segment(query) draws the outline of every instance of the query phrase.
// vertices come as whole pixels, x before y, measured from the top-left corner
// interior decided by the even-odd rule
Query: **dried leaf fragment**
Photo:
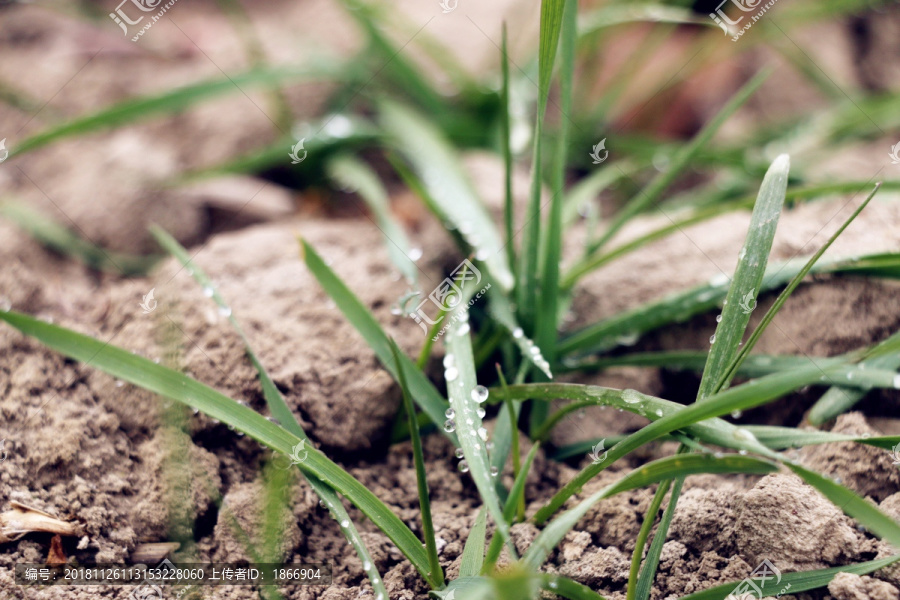
[[[80,535],[80,529],[78,525],[60,520],[45,512],[14,501],[10,502],[11,509],[0,514],[0,543],[15,541],[27,534],[33,532],[47,532],[70,536]]]

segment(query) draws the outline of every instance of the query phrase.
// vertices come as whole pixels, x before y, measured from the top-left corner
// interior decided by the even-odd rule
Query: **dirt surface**
[[[415,324],[390,312],[407,287],[390,263],[381,235],[368,219],[325,220],[310,199],[255,178],[219,179],[191,189],[168,190],[159,183],[182,169],[212,165],[274,136],[265,95],[250,91],[165,120],[53,145],[0,169],[3,190],[104,246],[137,253],[154,249],[145,227],[158,222],[189,247],[195,260],[215,281],[280,390],[316,445],[335,458],[421,535],[411,446],[386,444],[400,397],[390,378],[299,259],[298,234],[315,247],[409,354],[417,352],[424,338]],[[83,561],[121,562],[142,543],[178,540],[200,561],[236,561],[250,558],[233,522],[260,540],[263,448],[224,426],[66,359],[4,326],[0,328],[0,435],[7,455],[0,465],[0,511],[14,500],[82,525],[83,536],[64,539],[65,554]],[[222,315],[183,269],[169,259],[148,277],[125,280],[98,274],[44,249],[8,223],[0,220],[0,302],[169,364],[265,413],[261,391],[239,340]],[[652,598],[675,597],[746,576],[764,559],[787,571],[842,565],[896,554],[793,475],[689,477],[665,546]],[[178,5],[178,27],[161,26],[136,49],[110,23],[74,25],[65,15],[29,5],[3,9],[0,49],[5,51],[0,77],[20,82],[35,98],[49,98],[82,65],[84,78],[63,105],[52,103],[18,132],[19,140],[60,116],[79,114],[131,95],[210,78],[246,67],[231,29],[205,17],[208,4]],[[571,329],[732,271],[750,217],[742,212],[694,226],[593,273],[575,293]],[[761,352],[831,356],[879,340],[900,328],[899,285],[847,277],[819,277],[799,289],[759,344]],[[623,599],[631,552],[654,489],[619,494],[595,506],[551,556],[546,570],[575,578],[612,599]],[[282,544],[275,551],[284,562],[331,562],[334,566],[334,585],[281,590],[289,600],[344,600],[373,597],[359,560],[307,485],[297,481],[281,508]],[[442,567],[456,577],[465,538],[480,504],[470,477],[458,471],[450,443],[435,434],[425,444]],[[814,446],[795,453],[804,466],[837,478],[900,520],[900,475],[885,451],[850,443]],[[278,28],[265,46],[276,61],[324,45],[344,56],[353,47],[348,19],[331,2],[271,3],[255,19],[306,24],[304,35]],[[783,215],[773,252],[779,260],[812,254],[856,204],[842,197],[799,206]],[[34,534],[0,546],[0,599],[128,599],[130,588],[24,589],[12,583],[15,563],[46,561],[51,536]],[[896,194],[882,194],[829,252],[833,257],[897,249],[900,208]],[[348,506],[393,599],[422,598],[425,585],[388,539]],[[682,400],[696,378],[663,370],[620,368],[580,380]],[[838,418],[832,430],[844,433],[899,434],[898,393],[872,392],[859,411]],[[460,259],[436,223],[415,217],[413,239],[426,252],[418,264],[423,288],[430,290]],[[638,416],[597,408],[564,423],[553,437],[556,444],[632,431],[643,424]],[[898,598],[900,564],[868,576],[840,575],[826,591],[834,600]],[[715,324],[712,312],[641,339],[636,350],[703,348]],[[528,511],[535,511],[589,459],[562,464],[540,453],[527,485]],[[743,416],[757,423],[798,424],[820,390],[815,389]],[[498,207],[502,180],[496,159],[473,154],[466,163],[486,201]],[[661,443],[619,462],[590,483],[572,503],[676,446]],[[300,84],[286,92],[301,116],[314,116],[329,90]],[[457,47],[465,65],[477,69],[497,53],[490,38]],[[228,600],[260,597],[253,588],[204,588],[202,597]],[[668,222],[658,214],[638,220],[621,233],[621,241]],[[457,16],[434,34],[450,42],[470,30]],[[533,526],[514,526],[515,542],[524,550],[537,532]],[[0,103],[0,121],[21,126],[22,115]],[[139,303],[152,288],[159,308],[144,315]],[[583,245],[575,234],[566,240],[569,261]],[[500,7],[471,14],[492,20]],[[53,70],[33,69],[50,54]],[[527,190],[526,174],[519,173],[517,191]],[[825,163],[836,175],[850,167]],[[522,15],[519,30],[535,25]],[[761,309],[775,298],[761,297]]]

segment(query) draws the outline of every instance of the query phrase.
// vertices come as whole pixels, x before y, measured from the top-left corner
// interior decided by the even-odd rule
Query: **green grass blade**
[[[485,550],[486,528],[486,524],[487,512],[483,506],[479,511],[474,524],[470,531],[466,541],[461,559],[459,574],[459,578],[478,576],[482,568]]]
[[[10,158],[47,145],[63,138],[87,134],[124,125],[130,125],[153,116],[176,113],[204,101],[224,94],[245,91],[253,87],[274,88],[288,81],[334,79],[341,73],[341,67],[331,61],[321,62],[310,67],[257,68],[225,79],[209,81],[178,88],[161,94],[130,99],[88,115],[79,117],[30,137],[18,144],[10,154]]]
[[[519,412],[516,405],[509,399],[507,382],[501,367],[497,363],[496,368],[499,380],[504,391],[504,402],[499,417],[505,417],[508,424],[508,433],[511,443],[514,483],[518,483],[521,472],[520,457],[520,433],[518,427]],[[525,506],[523,493],[520,493],[514,511],[520,521],[524,519]],[[505,451],[501,450],[503,461],[495,460],[492,455],[492,466],[502,471],[505,461]],[[497,437],[498,427],[495,427],[495,441]],[[503,515],[507,516],[507,507],[505,506]],[[511,515],[506,521],[512,522]],[[506,440],[503,438],[502,442],[506,445]]]
[[[212,298],[219,307],[226,309],[229,315],[228,320],[244,344],[245,350],[259,377],[267,405],[272,416],[288,431],[302,440],[309,439],[251,346],[249,340],[237,320],[233,312],[205,272],[192,262],[191,256],[176,240],[160,227],[154,225],[149,229],[157,242],[187,268],[196,282],[205,289],[212,290]],[[357,554],[371,583],[376,594],[383,593],[387,598],[387,591],[380,575],[374,566],[374,562],[356,527],[335,491],[316,477],[301,472],[307,481],[338,523],[348,523],[347,527],[342,527],[342,531]]]
[[[502,238],[496,229],[487,210],[476,194],[464,172],[455,151],[429,121],[411,109],[392,102],[384,102],[381,106],[381,123],[396,141],[398,149],[412,165],[441,219],[452,223],[475,253],[475,257],[486,265],[494,281],[504,290],[509,291],[513,284],[513,278],[506,259]]]
[[[403,48],[399,47],[379,29],[379,21],[383,22],[393,18],[393,15],[370,3],[356,0],[346,0],[342,3],[348,8],[347,12],[360,26],[369,37],[369,46],[363,57],[375,56],[378,72],[384,71],[383,78],[389,81],[395,93],[399,92],[409,97],[431,114],[439,115],[448,108],[433,84],[426,79],[422,71],[415,67],[402,53]]]
[[[431,568],[430,575],[436,587],[444,587],[444,576],[439,561],[434,528],[431,513],[429,491],[427,481],[424,455],[413,401],[411,400],[402,362],[400,358],[401,352],[395,342],[391,339],[391,347],[398,374],[398,378],[401,389],[407,417],[413,451],[422,524],[426,550]]]
[[[835,386],[826,391],[810,410],[807,417],[808,421],[813,425],[820,425],[834,418],[840,414],[848,410],[865,396],[869,388],[868,383],[857,389],[848,389],[843,380],[840,386]],[[895,353],[866,360],[859,363],[859,370],[864,369],[863,373],[869,373],[871,369],[896,371],[900,366],[900,353]],[[896,375],[892,380],[892,388],[900,388],[900,379]],[[852,380],[855,384],[858,379]]]
[[[538,576],[540,586],[544,590],[570,600],[604,600],[604,597],[592,590],[588,587],[564,576],[544,574],[540,573]]]
[[[243,432],[248,436],[280,453],[290,456],[298,445],[307,457],[297,465],[303,472],[326,482],[350,501],[392,540],[430,585],[428,558],[419,540],[405,524],[381,501],[357,480],[311,445],[301,446],[302,439],[269,421],[263,416],[207,386],[180,373],[123,349],[13,311],[0,312],[0,318],[26,335],[33,337],[55,351],[103,371],[112,376],[147,390],[183,403]]]
[[[900,547],[900,524],[895,520],[865,499],[857,495],[847,488],[830,479],[794,463],[786,462],[785,465],[804,480],[808,484],[814,487],[840,509],[880,538],[896,547]]]
[[[688,8],[647,3],[649,4],[619,5],[608,5],[587,13],[579,22],[578,33],[579,38],[591,35],[603,29],[627,23],[641,22],[706,25],[715,27],[715,23],[708,18],[699,16],[693,11]]]
[[[640,306],[574,332],[560,341],[558,353],[580,355],[608,350],[624,343],[633,343],[640,335],[671,323],[686,321],[694,316],[717,308],[726,297],[728,278],[722,275],[714,277],[707,283]],[[860,274],[895,278],[900,277],[900,254],[882,254],[848,258],[822,259],[812,268],[811,273]],[[785,285],[805,266],[806,259],[793,259],[769,265],[758,294]]]
[[[534,130],[531,175],[531,185],[527,211],[523,227],[516,281],[516,297],[520,318],[529,334],[533,334],[539,278],[539,248],[541,236],[542,147],[543,141],[543,127],[549,95],[566,0],[541,0],[539,56],[538,65],[538,106]]]
[[[717,391],[728,385],[741,363],[748,355],[762,334],[786,301],[803,279],[807,275],[824,253],[863,210],[879,190],[881,184],[877,184],[871,193],[815,254],[811,257],[800,271],[795,275],[764,316],[760,323],[751,335],[744,346],[721,376],[716,378],[717,384],[712,391]]]
[[[900,554],[880,559],[856,564],[811,571],[787,573],[783,574],[778,586],[785,587],[790,584],[790,592],[793,596],[798,593],[826,587],[838,573],[848,573],[860,575],[871,573],[895,563],[900,559]],[[741,581],[736,581],[719,585],[712,588],[681,597],[679,600],[723,600],[732,594]]]
[[[211,280],[201,268],[193,262],[189,253],[170,235],[163,229],[156,225],[151,225],[149,230],[159,245],[176,258],[181,265],[187,268],[196,282],[206,290],[211,290],[213,301],[221,308],[225,309],[229,315],[227,319],[243,342],[247,355],[259,376],[265,400],[272,416],[286,429],[301,439],[307,439],[307,435],[263,366],[259,358],[253,350],[245,333],[237,320],[236,316]]]
[[[798,429],[789,427],[767,426],[745,426],[760,442],[771,449],[778,450],[789,448],[797,448],[809,445],[842,442],[857,442],[889,450],[900,442],[900,436],[863,436],[840,434],[824,431],[815,431]]]
[[[637,414],[654,422],[675,415],[687,408],[680,404],[634,391],[576,384],[525,384],[509,386],[510,399],[548,402],[559,398],[573,400],[573,402],[554,413],[547,431],[564,416],[587,406],[608,406]],[[767,449],[751,438],[744,440],[738,432],[739,427],[721,419],[711,418],[698,422],[687,424],[677,428],[706,443],[751,452],[766,453]],[[546,432],[542,431],[542,437],[546,437]]]
[[[764,404],[800,387],[810,384],[818,380],[824,371],[814,367],[787,372],[774,374],[719,393],[703,402],[688,406],[655,421],[631,435],[608,451],[606,460],[590,465],[581,471],[554,496],[535,516],[535,521],[542,524],[569,498],[580,490],[584,484],[610,464],[635,449],[666,434],[688,427],[706,419],[723,415],[736,410],[743,410]],[[736,442],[753,444],[762,447],[745,428],[737,428],[733,434]],[[628,404],[639,405],[646,401],[643,396],[632,390],[626,390]],[[510,386],[510,393],[515,398],[515,386]],[[760,452],[768,455],[769,450],[765,449]]]
[[[495,523],[498,532],[508,545],[511,554],[515,559],[516,553],[509,536],[509,526],[504,518],[495,486],[495,480],[491,470],[486,447],[487,433],[476,411],[480,405],[476,398],[481,390],[477,382],[469,332],[469,325],[466,313],[453,310],[449,328],[444,337],[446,349],[446,367],[445,376],[459,442],[472,478],[487,509]]]
[[[325,291],[333,300],[345,316],[362,335],[386,369],[397,379],[398,372],[393,360],[389,339],[371,313],[344,283],[337,276],[306,241],[301,240],[304,261]],[[444,423],[447,403],[427,377],[414,364],[404,353],[400,357],[407,377],[411,394],[414,400],[434,424]],[[456,434],[446,433],[447,437],[456,445]]]
[[[390,259],[402,274],[410,285],[415,285],[418,278],[418,269],[415,263],[410,257],[411,246],[404,230],[391,211],[387,192],[375,172],[365,163],[350,155],[340,155],[328,161],[325,166],[329,176],[342,186],[355,189],[373,213],[377,225],[383,234]]]
[[[111,251],[100,247],[82,238],[70,230],[23,204],[15,203],[2,203],[0,207],[0,215],[9,219],[43,245],[62,254],[76,259],[92,269],[129,276],[146,274],[159,260],[160,256],[137,256]]]
[[[711,139],[725,121],[752,96],[768,76],[770,71],[766,70],[758,74],[740,89],[734,96],[700,132],[672,158],[670,165],[619,212],[601,238],[591,246],[590,253],[594,253],[609,241],[631,218],[644,210],[658,200],[665,191],[683,171],[699,152]]]
[[[671,484],[671,480],[665,480],[660,482],[648,509],[638,534],[632,556],[626,593],[626,600],[634,600],[635,597],[637,581],[642,560],[644,547],[656,520],[656,517],[665,498]]]
[[[488,295],[490,302],[490,312],[495,321],[511,334],[512,340],[526,360],[538,368],[547,379],[553,379],[553,374],[550,368],[549,360],[541,353],[536,353],[532,350],[537,345],[526,335],[516,319],[513,307],[508,297],[502,291],[490,289]]]
[[[698,473],[736,473],[767,474],[779,470],[775,463],[747,456],[730,455],[720,458],[710,455],[692,454],[671,456],[648,463],[630,473],[615,483],[598,491],[548,524],[534,540],[523,557],[523,561],[532,568],[539,568],[559,542],[581,519],[596,502],[621,492],[646,486],[660,481]]]
[[[519,507],[524,499],[524,494],[527,477],[539,447],[541,443],[537,442],[533,444],[516,478],[505,503],[503,514],[507,522],[511,524],[516,516]]]
[[[682,490],[685,478],[680,476],[674,481],[669,501],[650,547],[645,558],[644,564],[640,571],[636,587],[635,596],[638,600],[649,600],[652,587],[669,527],[674,516],[675,509]]]
[[[562,248],[563,212],[563,199],[565,184],[565,173],[568,149],[570,123],[569,114],[572,108],[572,94],[575,63],[575,49],[577,9],[577,0],[562,0],[563,8],[561,28],[559,90],[559,107],[561,115],[557,133],[557,144],[552,163],[551,188],[547,225],[543,232],[541,244],[543,263],[539,266],[542,278],[538,312],[536,316],[536,342],[549,362],[553,363],[558,324],[559,274]]]
[[[723,387],[722,380],[731,381],[725,375],[741,350],[739,346],[749,322],[764,275],[785,196],[791,160],[787,155],[781,155],[773,162],[765,176],[752,214],[748,231],[722,311],[722,317],[711,340],[712,347],[701,380],[697,400],[702,401]]]
[[[566,227],[573,225],[578,218],[581,210],[585,207],[593,204],[600,193],[622,179],[632,177],[637,170],[636,165],[624,160],[619,162],[615,166],[605,165],[592,174],[580,180],[568,190],[564,200],[563,215],[563,222]]]
[[[516,257],[514,239],[514,200],[512,182],[513,161],[510,136],[512,127],[510,113],[511,108],[510,99],[510,81],[506,23],[504,22],[502,28],[501,53],[501,75],[502,79],[501,92],[502,117],[501,122],[501,150],[504,162],[504,222],[506,242],[507,265],[516,265]]]

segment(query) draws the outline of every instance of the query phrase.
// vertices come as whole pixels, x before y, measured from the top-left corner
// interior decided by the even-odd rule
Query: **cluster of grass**
[[[431,43],[419,42],[460,91],[451,103],[384,33],[385,15],[375,8],[347,0],[369,42],[357,61],[318,60],[298,67],[266,68],[251,35],[246,45],[257,66],[245,74],[125,102],[50,129],[18,144],[12,157],[67,137],[130,123],[151,114],[169,114],[240,86],[263,85],[285,110],[279,87],[304,78],[340,81],[332,105],[366,109],[339,115],[347,126],[337,135],[327,135],[329,116],[320,123],[324,134],[308,142],[309,159],[295,167],[298,182],[356,188],[386,235],[390,258],[412,286],[418,286],[407,237],[389,210],[387,187],[378,172],[353,155],[363,147],[382,151],[397,174],[447,227],[463,255],[472,257],[490,287],[483,302],[464,313],[465,300],[444,315],[450,329],[443,335],[446,394],[424,373],[434,347],[429,334],[416,361],[400,351],[368,309],[307,242],[300,240],[304,263],[401,387],[404,402],[394,430],[395,440],[411,440],[418,482],[422,539],[355,478],[311,444],[230,311],[226,311],[256,369],[272,420],[170,367],[15,311],[0,312],[0,319],[63,354],[203,412],[287,456],[302,442],[309,455],[296,466],[338,523],[356,551],[377,598],[388,598],[384,584],[341,499],[351,503],[398,547],[437,597],[519,599],[536,597],[540,588],[574,600],[601,598],[599,594],[568,578],[540,572],[559,542],[597,502],[624,491],[657,485],[636,542],[627,589],[627,598],[649,599],[663,544],[687,475],[702,473],[769,473],[789,469],[875,535],[900,547],[900,524],[841,484],[807,469],[779,451],[811,444],[847,441],[888,449],[900,443],[900,437],[858,437],[786,427],[737,426],[720,417],[769,403],[808,385],[829,386],[809,416],[818,425],[853,407],[872,387],[899,388],[900,333],[870,347],[829,358],[751,355],[754,344],[790,295],[810,272],[896,278],[900,273],[900,253],[822,259],[823,252],[876,194],[877,187],[862,181],[814,182],[803,174],[824,144],[865,139],[877,132],[853,110],[876,115],[884,127],[898,121],[898,95],[842,101],[796,128],[759,131],[741,145],[709,147],[717,131],[759,88],[767,74],[754,76],[689,143],[665,144],[624,134],[616,136],[617,158],[570,187],[567,181],[586,166],[589,141],[582,132],[604,130],[615,116],[616,101],[649,55],[638,52],[623,68],[595,110],[578,106],[574,77],[579,48],[596,48],[610,31],[638,20],[657,21],[646,44],[661,43],[676,27],[699,22],[696,51],[710,47],[719,32],[677,5],[607,6],[579,16],[575,0],[542,0],[540,39],[533,64],[510,68],[504,31],[501,41],[502,83],[499,90],[486,89]],[[704,220],[738,209],[753,211],[735,272],[567,333],[562,328],[573,290],[584,276],[626,254]],[[525,482],[540,444],[569,413],[592,405],[611,406],[646,417],[651,424],[614,440],[604,456],[588,465],[531,516],[525,512]],[[450,439],[484,502],[465,545],[459,577],[447,582],[438,558],[420,435],[434,430]],[[772,242],[785,203],[872,191],[831,239],[813,257],[769,265]],[[695,402],[687,406],[634,391],[552,381],[554,372],[592,372],[614,365],[663,366],[696,369],[702,376]],[[714,309],[722,311],[708,352],[630,353],[621,351],[648,332]],[[496,149],[506,162],[504,221],[498,228],[460,166],[460,150],[479,147]],[[587,218],[588,237],[582,256],[565,272],[560,267],[563,238],[602,190],[623,199],[622,206],[600,232],[596,216]],[[644,465],[588,497],[579,498],[584,486],[613,463],[648,444],[666,438],[682,444],[676,454]],[[123,263],[55,228],[44,226],[36,216],[8,207],[6,211],[47,243],[101,267]],[[532,183],[525,211],[513,204],[511,173],[516,159],[510,132],[523,126],[531,131]],[[283,161],[288,139],[225,164],[183,175],[185,179],[225,172],[261,172]],[[832,569],[783,575],[793,593],[823,587],[837,572],[868,573],[900,560],[899,556]],[[617,233],[634,217],[660,209],[671,223],[630,242],[611,247]],[[161,247],[187,267],[221,307],[229,307],[187,252],[163,230],[152,230]],[[822,10],[804,2],[785,10],[784,23],[805,23],[859,7],[852,2]],[[677,197],[667,193],[688,169],[702,164],[717,179]],[[775,43],[778,51],[833,99],[836,95],[804,55]],[[528,520],[541,531],[521,557],[509,534],[511,525]],[[751,332],[747,302],[776,289],[781,295]],[[361,94],[357,93],[369,60],[383,61],[382,75]],[[657,90],[674,84],[712,60],[708,52]],[[599,439],[552,451],[561,459],[588,451]],[[763,19],[741,45],[769,39],[772,31]],[[725,598],[737,582],[693,594],[689,598]],[[524,125],[515,106],[535,105],[534,123]],[[493,436],[488,441],[483,421],[490,406],[497,416]],[[797,151],[772,158],[751,149],[766,146]],[[508,490],[496,475],[510,464],[515,482]],[[537,442],[526,457],[519,456],[522,434]],[[570,401],[553,413],[551,400]],[[477,290],[464,288],[464,300]],[[735,376],[750,378],[733,386]]]

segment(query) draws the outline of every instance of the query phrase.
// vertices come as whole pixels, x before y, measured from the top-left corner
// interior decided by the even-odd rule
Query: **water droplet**
[[[208,298],[210,298],[214,295],[214,291],[212,287],[210,286],[205,286],[203,289],[203,295]]]
[[[454,420],[450,419],[446,420],[444,426],[444,431],[448,433],[450,433],[454,432],[456,428],[456,424]]]
[[[537,346],[534,346],[530,347],[530,353],[535,356],[537,356],[541,354],[540,350]]]
[[[616,341],[619,345],[628,346],[633,346],[638,340],[641,335],[637,332],[628,332],[617,337]]]
[[[457,335],[461,337],[467,335],[470,331],[470,325],[466,322],[461,325],[457,332]]]
[[[462,448],[456,448],[455,453],[454,451],[455,457],[459,459],[463,458],[464,454],[464,452]]]
[[[491,476],[493,477],[497,477],[499,473],[499,471],[497,467],[495,466],[491,466],[490,471]]]
[[[449,408],[445,411],[445,415],[447,419],[453,419],[455,416],[455,412],[453,408],[451,408],[453,407]]]
[[[444,357],[443,362],[444,368],[448,368],[454,366],[455,362],[455,356],[452,354],[448,354]]]
[[[123,387],[125,384],[125,382],[121,380],[116,380],[115,382],[115,386],[118,387]]]
[[[450,382],[456,380],[459,374],[458,370],[454,367],[448,367],[445,372],[445,377],[446,381]]]
[[[221,317],[226,318],[230,317],[232,314],[232,310],[230,307],[226,306],[220,306],[218,309],[218,313]]]
[[[736,440],[749,442],[756,441],[755,437],[749,430],[742,428],[738,428],[733,431],[733,436]]]
[[[741,418],[741,417],[743,413],[741,410],[735,410],[730,413],[730,414],[732,418],[737,419]]]
[[[854,376],[853,372],[851,371],[852,372],[848,372],[846,376],[847,380],[852,380]]]
[[[409,259],[415,262],[421,259],[423,255],[423,249],[419,247],[415,247],[410,249],[408,255]]]
[[[709,281],[709,285],[714,286],[722,286],[728,283],[729,279],[727,275],[723,273],[719,273],[713,277]]]
[[[0,311],[6,312],[10,310],[11,310],[12,306],[11,302],[6,298],[2,298],[1,300],[0,298]]]
[[[622,391],[622,398],[626,404],[635,404],[641,401],[641,397],[638,392],[632,389],[627,389]]]
[[[710,344],[714,344],[716,340],[716,336],[714,333],[709,339]]]
[[[488,432],[487,431],[484,427],[480,427],[477,431],[478,436],[483,440],[481,441],[486,441],[487,439]]]
[[[519,339],[523,337],[524,336],[524,332],[522,328],[518,327],[513,330],[512,334],[514,338]]]
[[[197,415],[201,412],[200,411],[198,408],[194,408],[193,410],[193,414],[196,415]]]
[[[663,416],[663,412],[662,409],[656,409],[655,413],[658,417],[662,417]]]
[[[742,450],[739,450],[739,454],[742,455],[747,455],[748,453],[748,451],[744,449],[740,449]]]
[[[556,580],[554,579],[549,582],[549,584],[548,584],[551,589],[556,589],[558,588],[558,584]]]
[[[486,401],[489,395],[489,391],[486,387],[482,385],[478,385],[472,390],[471,394],[471,398],[476,402],[480,404]]]
[[[349,520],[343,519],[340,524],[342,528],[346,528],[349,527],[350,523]]]
[[[475,257],[477,260],[482,261],[486,261],[489,257],[489,253],[487,249],[481,248],[476,252]]]
[[[320,507],[325,508],[326,506],[326,504],[324,500],[322,499],[320,499],[319,502]]]
[[[716,322],[719,323],[722,321],[723,316],[724,315],[720,314],[716,316]]]
[[[485,444],[485,446],[486,450],[490,451],[491,450],[494,448],[494,443],[491,441],[487,441]]]
[[[485,409],[484,409],[480,407],[476,410],[476,413],[478,417],[483,419],[485,417],[486,413]]]
[[[365,561],[363,564],[363,569],[366,571],[370,570],[372,567],[371,563],[369,561]]]
[[[458,467],[459,471],[463,473],[468,473],[469,469],[468,463],[464,460],[460,460]]]

